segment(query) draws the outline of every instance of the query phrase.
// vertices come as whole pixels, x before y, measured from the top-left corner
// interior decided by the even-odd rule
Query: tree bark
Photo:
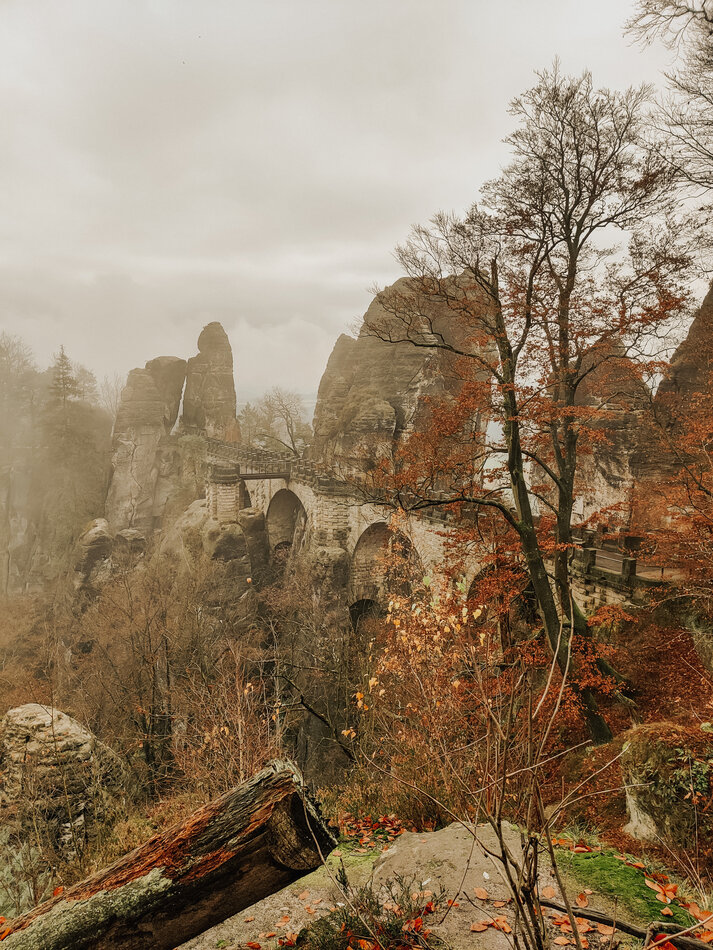
[[[191,816],[95,874],[11,922],[0,938],[7,950],[170,950],[317,868],[336,844],[307,794],[299,771],[288,762],[276,761],[242,785],[196,811]]]

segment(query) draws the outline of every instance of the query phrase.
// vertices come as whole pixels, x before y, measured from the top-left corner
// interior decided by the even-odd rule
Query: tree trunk
[[[161,950],[170,950],[315,869],[336,844],[306,792],[299,772],[288,762],[276,761],[245,783],[199,809],[186,819],[109,866],[11,922],[0,938],[8,950]]]

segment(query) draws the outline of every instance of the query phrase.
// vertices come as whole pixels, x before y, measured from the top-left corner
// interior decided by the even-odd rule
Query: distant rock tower
[[[188,360],[183,406],[182,425],[188,431],[200,431],[211,437],[222,439],[234,439],[236,435],[236,397],[233,373],[233,354],[227,335],[219,322],[213,322],[205,326],[198,339],[198,355]]]

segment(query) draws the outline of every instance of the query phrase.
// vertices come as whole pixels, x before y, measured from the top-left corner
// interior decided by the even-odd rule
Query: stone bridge
[[[422,576],[438,578],[443,566],[450,514],[434,508],[404,516],[403,531],[396,534],[390,529],[390,509],[365,499],[356,486],[334,477],[312,461],[232,443],[206,440],[207,500],[212,516],[221,524],[236,523],[240,509],[252,507],[265,515],[271,553],[289,548],[294,556],[306,555],[326,573],[331,570],[338,585],[345,587],[351,611],[358,613],[370,605],[383,603],[387,586],[386,553],[395,546],[400,557]],[[582,609],[591,611],[601,604],[641,602],[646,588],[665,579],[657,572],[638,569],[635,557],[619,551],[616,547],[597,547],[583,538],[574,558],[575,593]],[[480,566],[474,561],[463,579],[468,589],[478,574]]]

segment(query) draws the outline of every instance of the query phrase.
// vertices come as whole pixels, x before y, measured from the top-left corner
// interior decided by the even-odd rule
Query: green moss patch
[[[668,905],[673,913],[673,917],[663,918],[660,912],[665,905],[657,899],[653,890],[646,885],[643,872],[628,865],[611,853],[593,852],[591,853],[572,853],[558,854],[558,862],[564,870],[568,871],[582,886],[617,900],[620,907],[628,911],[637,922],[646,925],[654,920],[666,920],[688,926],[695,921],[683,908],[674,903]]]

